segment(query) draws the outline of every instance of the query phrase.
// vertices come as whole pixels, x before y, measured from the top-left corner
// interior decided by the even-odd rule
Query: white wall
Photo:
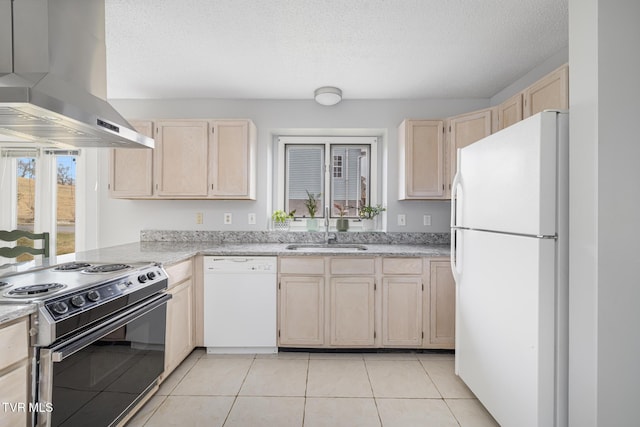
[[[100,170],[99,197],[99,247],[138,241],[140,229],[220,230],[262,230],[267,228],[269,214],[272,210],[272,161],[270,157],[273,145],[273,135],[281,132],[292,133],[314,132],[325,133],[324,129],[344,129],[352,133],[380,134],[384,139],[379,151],[388,153],[386,171],[388,231],[448,232],[450,205],[449,201],[397,201],[397,127],[404,118],[442,118],[487,107],[489,99],[443,100],[390,100],[386,101],[346,100],[334,107],[323,107],[312,101],[256,100],[110,100],[115,108],[128,119],[163,118],[251,118],[258,128],[258,184],[256,201],[140,200],[116,200],[108,198],[108,152],[102,152],[98,166]],[[407,227],[398,227],[395,222],[398,213],[406,213]],[[422,214],[432,214],[432,226],[422,226]],[[233,213],[233,225],[223,225],[224,212]],[[247,224],[247,213],[257,213],[256,226]],[[204,212],[204,222],[201,226],[195,223],[195,212]],[[379,156],[381,164],[384,156]]]
[[[640,250],[640,229],[636,226],[640,213],[640,167],[640,140],[637,123],[640,112],[640,85],[637,80],[640,75],[640,25],[640,2],[620,0],[569,0],[571,147],[571,190],[570,331],[570,355],[569,414],[571,426],[637,426],[640,419],[640,334],[639,285],[637,267]]]

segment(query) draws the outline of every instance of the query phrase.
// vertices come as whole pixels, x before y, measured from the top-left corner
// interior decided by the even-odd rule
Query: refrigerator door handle
[[[461,149],[457,149],[457,166],[456,173],[452,182],[451,197],[451,217],[450,222],[451,226],[451,230],[450,245],[451,243],[450,260],[452,273],[456,284],[459,283],[460,276],[457,261],[457,218],[458,202],[457,198],[458,188],[461,184],[460,171],[460,155]]]
[[[457,261],[458,254],[456,250],[458,229],[453,228],[451,234],[451,251],[450,260],[452,275],[457,286],[460,282],[460,272],[459,265]]]

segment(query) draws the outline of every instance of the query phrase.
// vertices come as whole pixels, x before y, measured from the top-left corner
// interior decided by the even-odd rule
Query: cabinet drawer
[[[280,260],[280,267],[279,272],[283,274],[293,274],[316,275],[324,275],[324,258],[308,257],[282,257]]]
[[[397,275],[401,274],[412,275],[421,275],[423,270],[422,262],[422,258],[384,258],[382,261],[382,266],[383,274],[389,275],[390,274]]]
[[[0,329],[0,341],[3,345],[4,349],[0,353],[0,370],[21,360],[27,358],[29,346],[28,337],[28,318],[25,318],[24,320],[11,324]]]
[[[169,287],[182,281],[192,276],[192,263],[191,259],[184,261],[165,267],[169,280]]]
[[[332,258],[330,262],[330,274],[335,275],[371,275],[375,274],[375,260],[372,258]]]

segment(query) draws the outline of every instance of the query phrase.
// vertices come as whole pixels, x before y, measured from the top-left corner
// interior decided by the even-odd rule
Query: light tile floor
[[[413,427],[448,426],[481,427],[498,425],[465,385],[454,375],[454,355],[438,353],[318,353],[284,352],[274,355],[209,355],[202,349],[196,349],[163,383],[158,391],[129,423],[126,427],[179,426],[236,427]]]

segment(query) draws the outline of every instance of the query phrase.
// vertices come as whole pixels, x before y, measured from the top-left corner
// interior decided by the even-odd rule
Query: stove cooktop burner
[[[30,296],[37,295],[54,291],[67,287],[63,284],[57,283],[45,283],[43,284],[39,284],[20,287],[8,291],[5,295],[8,296],[20,297],[21,296]]]
[[[75,271],[83,269],[89,267],[91,267],[91,264],[87,263],[77,262],[69,262],[71,263],[61,264],[57,266],[52,270],[57,271]]]
[[[0,281],[0,289],[5,288],[3,287],[9,286],[9,283],[4,282]]]
[[[82,271],[88,273],[105,273],[114,272],[131,269],[132,266],[125,264],[107,264],[103,265],[98,265],[87,268]]]

